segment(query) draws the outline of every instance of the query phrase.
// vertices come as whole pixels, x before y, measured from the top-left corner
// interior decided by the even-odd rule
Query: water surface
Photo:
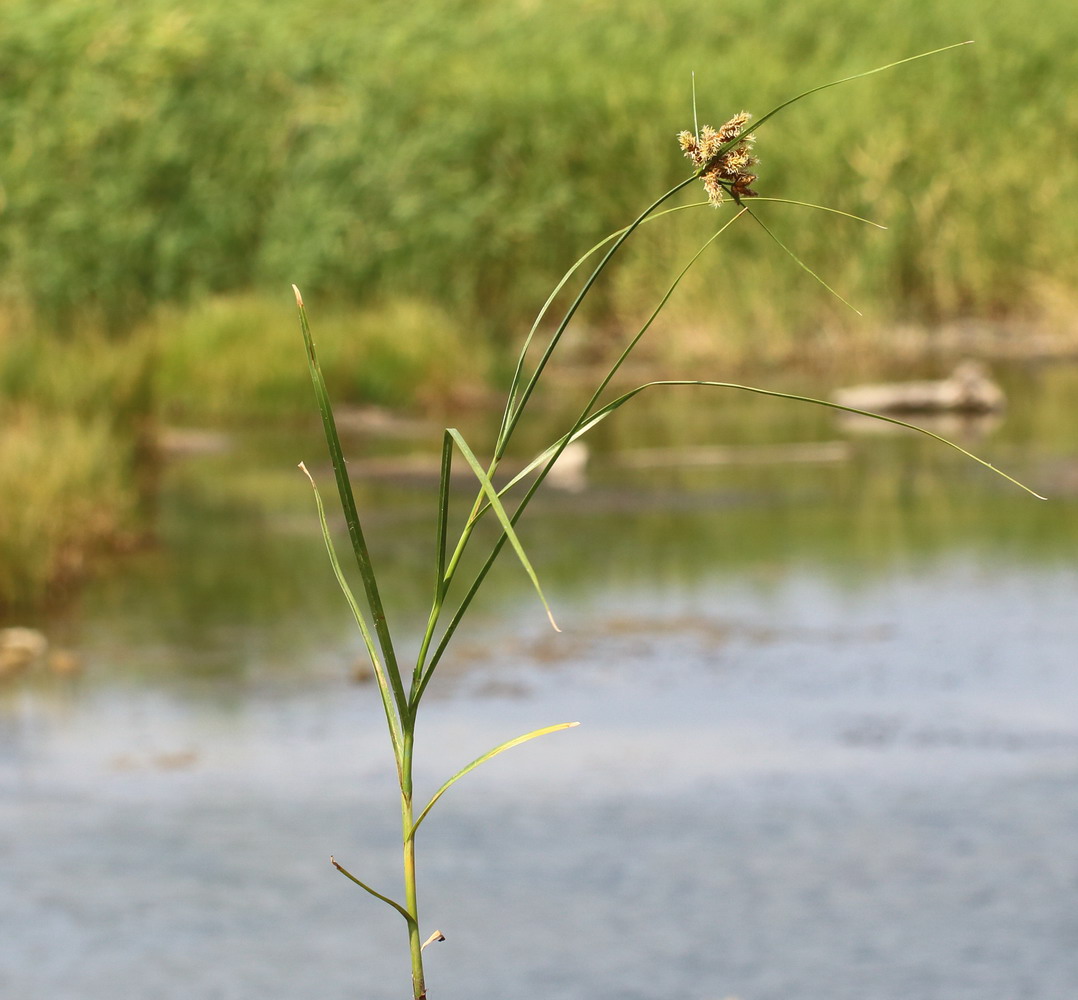
[[[551,633],[520,569],[507,560],[431,690],[420,732],[419,784],[430,792],[454,769],[496,743],[538,726],[578,719],[582,726],[517,749],[470,775],[438,804],[420,836],[424,924],[448,937],[428,950],[431,997],[658,998],[801,1000],[1052,998],[1078,996],[1078,717],[1075,427],[1067,418],[1077,379],[1066,368],[1010,372],[1011,413],[975,446],[1056,498],[1042,505],[982,471],[909,437],[865,440],[821,415],[767,405],[702,407],[700,398],[654,406],[598,439],[584,489],[550,493],[523,531],[564,633]],[[0,994],[14,998],[388,998],[409,995],[403,922],[332,871],[329,854],[385,891],[396,892],[398,831],[389,756],[373,686],[351,680],[360,648],[329,574],[297,460],[319,466],[317,428],[307,433],[242,435],[228,453],[185,458],[170,467],[161,492],[161,545],[91,589],[77,607],[43,624],[55,642],[75,648],[85,669],[77,679],[36,676],[0,690]],[[365,480],[359,492],[395,621],[422,621],[430,588],[425,557],[432,529],[429,483],[416,475]],[[671,470],[625,458],[631,448],[715,443],[758,449],[712,467]],[[840,444],[836,458],[772,461],[759,448]],[[402,446],[356,438],[353,461]],[[437,434],[403,446],[426,455]]]

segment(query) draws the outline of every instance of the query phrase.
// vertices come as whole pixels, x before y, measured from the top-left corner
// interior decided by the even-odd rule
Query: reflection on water
[[[423,828],[424,920],[449,940],[428,950],[433,997],[493,996],[850,1000],[904,996],[951,1000],[1078,996],[1078,721],[1075,427],[1065,416],[1074,373],[1011,373],[1012,412],[980,445],[997,463],[1060,497],[1045,505],[913,438],[849,439],[826,416],[769,404],[707,407],[687,396],[602,430],[582,493],[550,493],[523,530],[565,634],[549,634],[518,567],[506,562],[428,701],[418,778],[426,789],[493,744],[539,725],[579,718],[583,726],[513,751],[452,789]],[[401,922],[331,871],[329,853],[386,890],[396,884],[395,803],[375,692],[348,679],[359,648],[323,558],[308,490],[293,465],[320,453],[315,432],[301,440],[241,438],[228,454],[186,458],[170,470],[162,497],[162,547],[96,588],[64,619],[42,623],[56,642],[77,649],[85,670],[80,678],[35,677],[0,690],[0,995],[16,998],[373,998],[408,995]],[[420,621],[430,585],[423,549],[433,530],[430,492],[413,480],[367,482],[359,491],[396,619]],[[727,462],[673,470],[624,456],[669,441],[682,448],[845,443],[841,461]]]

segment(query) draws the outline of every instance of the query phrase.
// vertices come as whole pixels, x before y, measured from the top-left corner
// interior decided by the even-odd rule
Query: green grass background
[[[672,137],[691,122],[690,71],[696,71],[701,120],[716,124],[744,106],[758,113],[810,86],[940,45],[973,37],[976,45],[813,97],[760,130],[760,193],[818,201],[876,218],[892,227],[887,235],[771,205],[765,213],[806,259],[879,321],[1004,314],[1038,309],[1049,296],[1074,290],[1078,129],[1078,19],[1069,0],[1043,0],[1033,16],[1020,0],[880,3],[671,2],[418,2],[413,3],[155,0],[126,4],[96,0],[8,0],[0,26],[0,158],[5,199],[0,255],[7,297],[52,325],[91,315],[117,330],[160,303],[299,283],[308,298],[363,303],[398,296],[431,301],[502,345],[517,342],[520,325],[567,263],[688,171]],[[838,311],[755,231],[719,250],[708,277],[742,327],[810,327]],[[636,306],[631,290],[656,283],[693,243],[685,234],[714,222],[704,213],[657,228],[600,309],[605,319]],[[689,304],[704,315],[709,303],[689,295]]]

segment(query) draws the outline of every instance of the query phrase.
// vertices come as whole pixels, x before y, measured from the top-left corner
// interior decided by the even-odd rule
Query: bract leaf
[[[501,744],[474,760],[455,774],[440,787],[416,819],[411,830],[412,837],[436,802],[456,781],[485,762],[505,751],[528,741],[550,733],[578,726],[578,721],[558,724],[533,731]]]

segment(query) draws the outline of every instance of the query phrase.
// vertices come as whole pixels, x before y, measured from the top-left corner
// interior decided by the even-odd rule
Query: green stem
[[[591,274],[564,315],[515,404],[514,402],[522,373],[527,344],[521,352],[488,475],[492,478],[530,398],[549,360],[580,305],[611,259],[635,230],[665,202],[697,179],[694,174],[673,187],[657,199],[623,230]],[[455,550],[441,578],[416,663],[408,706],[413,716],[431,671],[427,657],[444,603],[444,598],[483,507],[483,492],[481,487],[473,504],[472,512],[465,524]],[[473,586],[435,652],[435,661],[439,658],[478,586]],[[526,502],[511,519],[514,526]],[[545,476],[544,471],[536,484],[536,488]],[[501,549],[499,544],[490,562]]]
[[[551,455],[546,461],[509,520],[514,527],[533,497],[577,431],[586,424],[593,408],[601,395],[636,345],[653,323],[686,273],[712,242],[748,210],[744,207],[722,226],[689,261],[675,279],[647,321],[623,351],[593,394],[568,433],[556,442]],[[466,611],[507,540],[507,535],[503,533],[494,546],[445,630],[434,652],[426,663],[433,628],[438,616],[432,616],[424,641],[420,660],[417,665],[418,686],[414,681],[409,705],[414,713],[434,671]],[[479,503],[483,496],[480,492],[466,529],[469,534],[475,522],[485,509]],[[649,208],[630,228],[634,228],[658,205],[671,195],[672,190]],[[526,398],[526,394],[516,412],[514,419],[518,419]],[[511,423],[506,432],[506,442],[516,423]],[[462,535],[461,544],[468,540]]]
[[[442,480],[445,493],[441,501],[439,532],[439,567],[434,599],[415,665],[411,690],[409,697],[409,711],[413,720],[418,701],[418,694],[429,650],[442,610],[446,594],[482,509],[483,491],[479,491],[447,567],[445,565],[445,523],[448,513],[449,467],[447,458],[443,456],[443,467]],[[493,477],[497,468],[498,460],[494,459],[488,467],[487,478]],[[450,447],[452,441],[448,429],[445,433],[446,448]]]
[[[678,184],[661,196],[639,215],[636,220],[623,230],[618,238],[595,268],[564,315],[521,394],[515,409],[508,406],[495,450],[495,462],[501,459],[526,406],[544,370],[560,340],[579,307],[613,256],[640,225],[665,202],[697,179],[696,173]]]
[[[401,790],[401,805],[403,848],[403,864],[405,888],[405,907],[412,919],[408,923],[409,945],[410,949],[414,1000],[426,1000],[426,993],[422,955],[422,945],[419,928],[415,860],[415,835],[412,798],[412,769],[414,730],[411,726],[405,734],[402,759]]]

